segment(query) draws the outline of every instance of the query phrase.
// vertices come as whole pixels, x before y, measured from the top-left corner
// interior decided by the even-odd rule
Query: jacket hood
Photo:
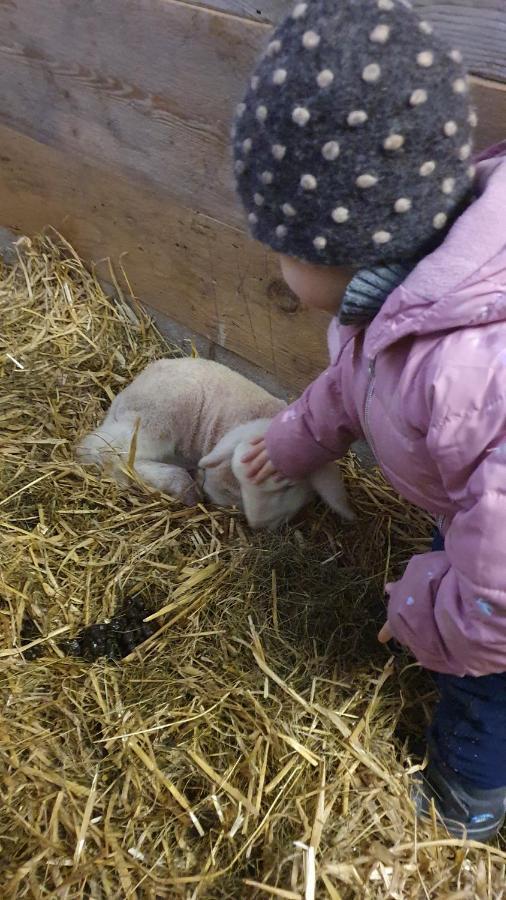
[[[421,261],[402,284],[392,292],[367,330],[364,347],[366,355],[371,358],[397,341],[410,335],[420,336],[499,321],[506,320],[506,140],[486,151],[477,158],[475,188],[477,197],[454,224],[443,243],[436,250]]]

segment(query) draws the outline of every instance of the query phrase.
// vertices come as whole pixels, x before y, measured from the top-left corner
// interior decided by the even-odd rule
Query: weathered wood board
[[[236,0],[225,0],[227,13],[170,0],[0,0],[0,63],[2,74],[0,105],[0,224],[28,234],[48,223],[63,230],[86,260],[123,259],[137,296],[179,323],[273,374],[283,384],[300,388],[321,368],[325,355],[325,317],[296,309],[280,282],[275,258],[244,235],[242,217],[233,192],[228,136],[231,112],[258,51],[270,34],[270,25],[230,13],[249,11],[235,6]],[[481,114],[480,147],[506,136],[506,87],[479,79],[472,87]],[[468,0],[462,0],[461,9],[471,8]],[[505,0],[490,0],[489,8]]]

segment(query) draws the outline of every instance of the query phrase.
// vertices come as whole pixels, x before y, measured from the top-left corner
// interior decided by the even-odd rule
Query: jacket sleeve
[[[288,478],[299,479],[305,477],[324,465],[345,455],[353,441],[361,436],[359,423],[349,408],[352,398],[343,396],[343,357],[352,351],[351,341],[344,349],[335,363],[331,365],[314,381],[307,388],[299,399],[280,413],[273,421],[266,435],[266,444],[270,458],[276,469]]]
[[[389,587],[388,622],[395,639],[408,646],[422,666],[443,673],[478,676],[506,670],[506,385],[494,386],[493,382],[474,404],[472,409],[459,413],[447,408],[434,411],[428,444],[448,494],[457,509],[445,537],[445,551],[423,554],[412,558],[401,580]]]

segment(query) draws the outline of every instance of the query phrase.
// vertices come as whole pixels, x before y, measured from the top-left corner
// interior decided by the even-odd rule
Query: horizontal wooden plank
[[[0,64],[3,84],[0,93],[0,121],[34,138],[168,188],[176,202],[234,224],[241,221],[234,194],[228,137],[234,106],[242,92],[246,73],[252,67],[268,28],[170,0],[50,0],[0,0]]]
[[[32,233],[49,223],[63,232],[86,261],[98,261],[109,255],[116,264],[122,259],[136,295],[185,326],[271,373],[279,383],[295,389],[302,388],[325,364],[327,315],[298,308],[282,283],[276,258],[241,232],[193,211],[173,206],[159,191],[91,164],[65,151],[40,143],[0,125],[1,166],[0,171],[0,223],[17,233]],[[108,279],[107,265],[99,268]]]
[[[506,81],[506,0],[414,0],[413,6],[419,13],[433,22],[442,36],[464,52],[467,64],[474,73],[490,78],[495,78]],[[277,24],[294,4],[289,0],[210,0],[206,3],[201,0],[188,0],[201,7],[210,7],[255,21]]]

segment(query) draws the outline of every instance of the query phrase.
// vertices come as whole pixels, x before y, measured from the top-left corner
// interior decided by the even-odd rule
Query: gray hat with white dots
[[[469,106],[468,83],[460,52],[448,49],[426,21],[421,21],[404,0],[311,0],[299,3],[276,30],[254,72],[243,103],[238,105],[233,132],[236,181],[253,236],[277,251],[315,263],[373,265],[411,259],[431,250],[466,204],[474,172],[470,160],[476,115]]]

